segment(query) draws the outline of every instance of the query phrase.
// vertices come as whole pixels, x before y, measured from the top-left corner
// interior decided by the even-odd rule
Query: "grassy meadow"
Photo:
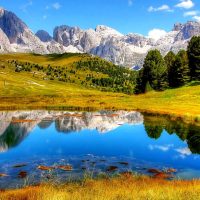
[[[194,117],[199,120],[200,116],[200,85],[192,85],[174,89],[169,89],[163,92],[159,92],[151,91],[145,94],[137,95],[126,95],[128,94],[101,91],[91,87],[86,87],[77,83],[67,83],[56,80],[44,80],[42,73],[32,73],[24,71],[17,73],[11,66],[1,67],[8,64],[6,64],[8,60],[17,60],[21,62],[28,62],[38,63],[47,66],[48,64],[55,65],[67,65],[71,66],[72,63],[80,59],[85,59],[84,55],[82,56],[79,55],[67,56],[63,58],[59,58],[48,56],[43,56],[31,54],[13,54],[9,55],[0,55],[0,110],[15,109],[72,109],[89,110],[112,109],[136,110],[166,114],[172,114],[185,117],[189,119]],[[81,70],[77,72],[84,74]],[[99,77],[102,74],[98,73]]]

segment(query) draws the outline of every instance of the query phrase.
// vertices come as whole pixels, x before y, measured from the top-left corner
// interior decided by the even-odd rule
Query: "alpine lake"
[[[130,112],[124,111],[77,112],[68,111],[47,111],[39,110],[37,111],[0,111],[0,189],[19,188],[29,185],[39,184],[45,182],[63,183],[72,180],[81,179],[87,176],[112,176],[123,173],[133,173],[157,177],[161,176],[170,180],[179,179],[200,179],[200,126],[194,124],[184,123],[181,118],[175,118],[168,116],[149,114],[144,114],[134,111]]]

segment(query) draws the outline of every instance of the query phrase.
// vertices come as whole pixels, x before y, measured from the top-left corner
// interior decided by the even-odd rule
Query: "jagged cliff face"
[[[50,126],[55,121],[56,131],[66,133],[77,132],[85,129],[96,130],[100,133],[105,133],[117,128],[122,125],[127,123],[130,124],[138,124],[143,123],[143,117],[140,113],[136,112],[128,112],[124,111],[112,112],[106,112],[106,111],[91,113],[66,112],[62,112],[34,111],[18,111],[14,112],[0,112],[0,152],[4,152],[22,142],[26,137],[37,125],[41,128],[46,128]]]
[[[8,38],[2,30],[0,27],[0,53],[4,53],[12,51],[9,40]]]
[[[22,37],[27,28],[27,27],[24,22],[23,22],[13,13],[3,9],[0,9],[0,26],[3,31],[7,36],[9,39],[10,43],[15,43],[20,44],[24,42]]]
[[[4,34],[5,35],[3,35],[0,30],[0,40],[5,42],[3,46],[1,42],[1,52],[32,52],[41,54],[58,53],[62,53],[70,51],[72,49],[74,52],[74,49],[65,47],[61,45],[55,41],[51,40],[41,41],[39,37],[38,37],[28,28],[26,24],[13,13],[8,11],[1,8],[0,9],[0,27]]]
[[[36,35],[27,27],[25,23],[21,20],[13,13],[0,8],[0,27],[2,31],[0,29],[0,52],[31,52],[43,54],[54,53],[74,52],[75,53],[90,53],[101,57],[116,64],[131,67],[135,65],[142,66],[145,57],[148,51],[152,49],[159,49],[163,55],[172,50],[176,53],[181,49],[186,49],[188,43],[192,36],[200,35],[200,23],[190,21],[185,24],[175,24],[173,30],[168,33],[158,40],[156,40],[137,34],[130,34],[124,35],[109,27],[102,25],[97,26],[96,29],[83,30],[78,27],[72,27],[64,25],[56,27],[52,38],[46,31],[41,30],[36,33]]]
[[[177,53],[181,49],[186,49],[189,40],[194,36],[200,35],[200,23],[196,22],[188,22],[185,24],[176,24],[173,30],[168,33],[158,40],[154,40],[150,38],[137,34],[133,34],[123,35],[115,30],[105,26],[99,26],[94,30],[90,29],[84,31],[77,27],[71,27],[65,26],[57,27],[54,31],[54,40],[61,44],[65,46],[71,45],[74,46],[81,51],[93,54],[101,57],[107,60],[114,62],[115,64],[129,66],[138,65],[142,65],[144,59],[148,51],[152,49],[159,49],[164,56],[171,50]]]

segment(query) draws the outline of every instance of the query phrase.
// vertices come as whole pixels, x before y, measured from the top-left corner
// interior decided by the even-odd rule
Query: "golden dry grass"
[[[200,181],[167,181],[163,180],[144,177],[123,176],[118,178],[93,180],[88,180],[83,183],[69,183],[65,185],[61,186],[42,185],[35,187],[30,187],[19,190],[8,191],[0,193],[0,200],[26,200],[24,199],[31,200],[200,200]]]

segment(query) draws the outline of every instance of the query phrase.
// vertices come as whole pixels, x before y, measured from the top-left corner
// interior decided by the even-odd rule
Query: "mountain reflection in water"
[[[91,112],[59,112],[51,111],[53,112],[45,111],[18,111],[14,112],[0,112],[0,151],[2,152],[6,151],[10,148],[14,147],[21,143],[33,129],[37,126],[43,129],[48,128],[54,121],[57,132],[66,133],[80,132],[80,131],[85,129],[96,130],[100,133],[105,133],[117,128],[124,124],[131,124],[129,125],[139,124],[143,123],[143,117],[140,113],[136,112],[124,112],[126,111],[111,112],[105,111],[89,113]]]
[[[80,178],[83,174],[85,170],[90,171],[94,174],[103,173],[110,173],[110,171],[117,172],[132,171],[143,174],[148,174],[148,169],[154,168],[161,170],[172,168],[176,169],[175,177],[185,179],[200,178],[200,126],[193,124],[186,124],[179,118],[167,116],[148,114],[142,114],[138,112],[116,111],[85,112],[51,111],[23,111],[4,112],[0,112],[0,174],[7,174],[10,176],[0,177],[0,188],[14,188],[24,184],[23,180],[19,179],[17,175],[22,171],[27,173],[28,179],[31,183],[39,183],[44,177],[52,175],[38,169],[38,166],[65,166],[69,164],[73,167],[71,172],[65,172],[54,167],[57,178],[61,181],[66,179],[72,176]],[[18,166],[16,169],[12,166]]]
[[[51,111],[53,112],[45,111],[18,111],[14,112],[0,112],[0,152],[6,151],[10,148],[14,147],[21,143],[33,129],[37,126],[43,129],[49,128],[54,121],[57,132],[68,133],[79,132],[85,129],[96,130],[100,133],[106,133],[123,125],[126,124],[134,125],[143,123],[148,137],[155,139],[159,139],[165,129],[169,135],[176,134],[182,141],[186,141],[191,152],[194,153],[200,154],[200,127],[193,124],[188,124],[184,123],[181,119],[173,118],[169,116],[156,115],[150,114],[145,114],[143,115],[137,112],[129,112],[123,111],[113,112],[109,111],[93,112],[59,112]]]

